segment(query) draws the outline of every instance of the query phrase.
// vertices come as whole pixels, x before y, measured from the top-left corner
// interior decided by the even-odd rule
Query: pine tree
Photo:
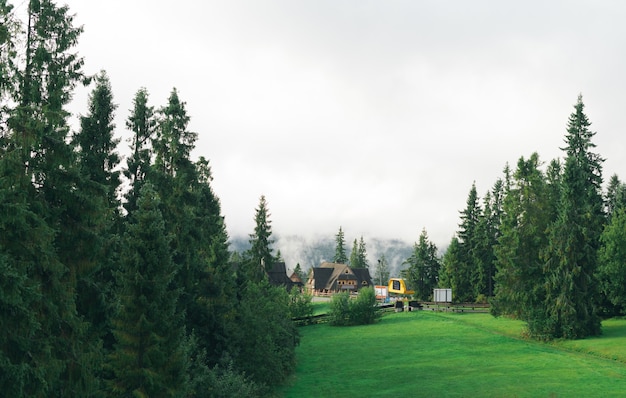
[[[358,260],[359,264],[359,268],[369,268],[369,264],[367,258],[367,254],[365,240],[364,242],[363,236],[361,236],[359,241],[357,255]]]
[[[437,287],[439,276],[440,262],[437,256],[437,246],[429,240],[426,229],[423,229],[419,239],[419,243],[414,244],[413,254],[405,262],[410,265],[407,271],[407,276],[410,285],[415,291],[415,297],[419,300],[428,300],[431,296],[434,288]]]
[[[271,286],[267,280],[263,280],[258,283],[248,283],[242,289],[236,317],[231,334],[232,342],[237,348],[233,353],[237,367],[257,383],[271,386],[275,386],[283,382],[294,371],[296,362],[295,349],[299,341],[299,334],[294,322],[291,320],[289,307],[290,297],[284,288]]]
[[[626,206],[626,184],[622,183],[619,179],[617,175],[613,175],[610,180],[607,188],[606,197],[606,213],[609,219],[609,222],[612,216],[617,210]]]
[[[495,298],[492,302],[492,313],[496,315],[505,314],[512,315],[531,324],[540,321],[545,298],[545,277],[543,273],[543,263],[541,257],[547,246],[547,228],[553,220],[550,205],[549,189],[546,178],[540,170],[540,161],[537,153],[533,153],[529,159],[520,158],[513,176],[513,181],[504,200],[504,217],[501,228],[501,234],[495,252],[497,260],[497,266]]]
[[[154,137],[156,122],[154,112],[154,108],[148,105],[148,93],[145,88],[141,88],[136,94],[133,101],[134,105],[130,115],[127,120],[126,127],[134,133],[130,147],[131,153],[127,161],[127,169],[124,170],[124,174],[130,186],[129,190],[125,196],[126,200],[125,207],[128,213],[134,211],[137,207],[137,199],[142,186],[148,178],[151,164],[151,158],[152,154],[151,143]]]
[[[626,209],[620,206],[614,213],[602,234],[600,239],[602,244],[599,251],[598,259],[599,263],[598,272],[598,277],[600,284],[601,292],[612,305],[612,312],[616,314],[622,314],[626,313]]]
[[[24,334],[31,340],[30,346],[13,347],[14,351],[11,356],[23,354],[23,377],[28,377],[20,394],[31,396],[89,395],[98,388],[93,373],[95,360],[89,346],[85,344],[85,324],[77,317],[74,299],[75,283],[63,261],[66,257],[61,243],[69,209],[73,204],[77,175],[74,153],[68,139],[67,105],[76,84],[83,80],[82,59],[72,52],[82,30],[73,26],[73,19],[66,6],[58,7],[50,0],[30,0],[26,12],[26,25],[23,29],[24,36],[0,41],[4,51],[0,57],[8,57],[14,60],[2,65],[2,148],[2,165],[0,171],[5,206],[15,212],[2,222],[11,226],[2,233],[6,243],[1,252],[17,273],[18,279],[27,281],[25,288],[37,293],[29,299],[38,327]],[[1,31],[11,34],[13,26],[11,21]]]
[[[195,163],[198,171],[198,200],[194,210],[194,235],[197,240],[197,266],[193,275],[190,279],[192,283],[185,287],[184,297],[180,301],[185,303],[187,332],[194,332],[198,339],[199,350],[204,350],[206,354],[207,365],[212,366],[216,365],[223,354],[228,348],[228,324],[234,316],[233,298],[236,297],[232,266],[229,260],[228,243],[228,238],[219,200],[213,191],[210,184],[212,177],[208,161],[202,157]]]
[[[159,196],[149,183],[142,188],[137,210],[129,216],[130,220],[123,242],[121,257],[121,269],[116,275],[118,283],[117,298],[119,307],[113,321],[113,331],[116,341],[114,352],[110,355],[108,365],[114,376],[109,385],[112,393],[119,396],[184,396],[187,388],[187,373],[188,363],[184,325],[184,314],[177,310],[177,302],[181,291],[173,283],[177,269],[172,260],[169,239],[161,213]]]
[[[476,260],[477,248],[477,229],[482,212],[479,203],[475,182],[471,188],[466,202],[467,206],[461,213],[461,220],[460,229],[458,232],[459,243],[457,255],[458,256],[457,263],[459,267],[458,272],[459,274],[455,276],[459,281],[455,295],[459,301],[472,301],[476,298],[474,286],[475,280],[474,274],[476,274],[478,265]]]
[[[336,244],[335,249],[335,254],[333,262],[340,264],[345,264],[349,261],[346,255],[345,244],[344,232],[342,230],[341,225],[335,239]]]
[[[474,270],[472,274],[472,284],[475,296],[484,298],[493,296],[494,290],[494,278],[496,270],[496,259],[494,249],[497,245],[497,241],[500,235],[501,220],[503,212],[502,205],[504,184],[502,180],[498,179],[489,193],[488,191],[483,199],[483,210],[479,217],[479,221],[476,228],[475,248],[473,256],[475,264]]]
[[[273,266],[275,259],[272,253],[273,252],[272,245],[275,241],[271,238],[272,234],[270,215],[265,195],[261,195],[255,214],[255,226],[254,233],[250,235],[250,243],[251,247],[249,251],[248,261],[246,270],[247,280],[255,282],[259,282],[267,277],[267,273]]]
[[[456,302],[465,301],[468,299],[471,288],[469,278],[465,266],[462,262],[461,245],[457,237],[453,237],[442,259],[442,266],[439,275],[439,281],[438,286],[441,288],[448,288],[452,289],[452,295]],[[458,297],[457,292],[460,292],[462,295]]]
[[[357,239],[354,239],[354,240],[351,251],[349,263],[351,268],[360,268],[360,263],[358,255],[358,243]]]
[[[300,263],[297,263],[294,269],[294,272],[303,283],[306,283],[307,280],[305,272],[302,269]]]
[[[558,206],[558,218],[550,228],[549,247],[546,253],[546,319],[538,333],[557,338],[580,338],[599,334],[601,325],[596,309],[598,300],[597,283],[595,276],[597,265],[597,253],[604,220],[601,186],[602,182],[602,160],[599,155],[591,152],[595,146],[591,140],[595,134],[589,130],[590,122],[585,114],[582,96],[579,96],[574,112],[570,116],[565,140],[567,145],[563,150],[567,153],[562,179],[560,200]]]
[[[118,251],[117,241],[120,219],[120,202],[116,196],[121,184],[117,168],[120,162],[120,156],[115,152],[120,139],[114,138],[114,112],[116,108],[110,83],[107,75],[104,71],[95,77],[96,85],[89,97],[88,114],[80,118],[82,128],[72,139],[77,152],[78,177],[72,205],[67,210],[62,234],[59,238],[59,245],[63,254],[63,261],[75,275],[77,287],[77,307],[79,314],[91,323],[96,337],[106,337],[106,346],[110,348],[112,339],[108,331],[111,327],[108,323],[110,295],[113,278],[112,271]]]

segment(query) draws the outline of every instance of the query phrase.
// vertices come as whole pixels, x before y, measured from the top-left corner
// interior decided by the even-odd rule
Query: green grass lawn
[[[297,351],[298,361],[296,372],[289,385],[278,392],[282,397],[394,397],[398,396],[477,397],[591,397],[626,396],[626,320],[609,320],[604,323],[604,335],[600,338],[544,344],[522,339],[523,323],[503,318],[494,318],[488,314],[457,314],[420,311],[388,314],[376,325],[352,327],[334,327],[324,324],[299,328],[303,339]]]

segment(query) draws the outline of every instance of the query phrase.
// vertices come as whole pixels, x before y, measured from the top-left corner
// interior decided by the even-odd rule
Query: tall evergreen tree
[[[595,133],[589,130],[590,122],[585,114],[582,96],[580,96],[569,119],[564,150],[567,154],[563,171],[561,195],[558,207],[558,218],[550,228],[549,247],[546,253],[546,321],[539,333],[557,338],[579,338],[600,334],[600,319],[596,310],[598,296],[595,275],[597,264],[597,253],[604,220],[601,186],[602,182],[602,158],[591,151],[596,145],[591,141]]]
[[[616,211],[618,209],[622,208],[626,206],[626,184],[621,182],[617,175],[613,175],[609,181],[606,194],[606,213],[609,219],[609,220]]]
[[[494,279],[496,271],[496,264],[495,249],[500,233],[501,220],[503,213],[503,208],[504,184],[502,180],[498,179],[489,193],[488,191],[483,199],[483,210],[479,217],[479,221],[476,228],[476,232],[475,247],[473,256],[475,265],[472,275],[472,284],[475,296],[489,297],[493,296],[494,290]]]
[[[543,263],[541,255],[546,248],[548,227],[553,220],[549,202],[550,198],[546,178],[540,170],[539,154],[533,153],[529,159],[519,158],[512,184],[504,200],[504,217],[501,229],[501,235],[495,251],[497,260],[496,295],[491,308],[493,315],[507,314],[515,316],[531,324],[540,321],[545,298],[545,278],[543,272]]]
[[[613,306],[612,311],[615,314],[622,314],[626,313],[626,208],[620,207],[614,213],[602,234],[600,239],[602,244],[599,251],[599,259],[598,276],[601,292]]]
[[[307,279],[306,273],[302,270],[300,263],[297,263],[294,269],[294,272],[303,283],[306,283]]]
[[[224,353],[228,348],[228,324],[234,316],[232,301],[235,296],[235,288],[232,267],[229,260],[228,239],[224,218],[221,213],[221,205],[210,184],[212,177],[208,161],[201,157],[196,164],[198,172],[198,186],[197,191],[198,199],[194,212],[195,217],[193,223],[197,249],[197,265],[188,285],[185,286],[185,297],[180,300],[185,302],[187,326],[188,332],[196,333],[199,347],[206,352],[207,365],[212,366],[218,363]]]
[[[361,236],[358,245],[357,256],[359,264],[359,268],[369,268],[369,264],[367,258],[367,254],[365,240],[364,242],[363,236]]]
[[[405,262],[410,265],[407,274],[410,286],[415,290],[415,297],[419,300],[428,300],[431,296],[434,288],[437,287],[439,276],[440,262],[437,256],[437,246],[429,240],[426,230],[423,229],[419,238],[419,243],[414,243],[413,253]]]
[[[95,77],[96,85],[89,97],[88,114],[80,118],[82,128],[73,138],[72,142],[77,151],[78,176],[72,206],[67,209],[63,233],[59,238],[59,245],[62,250],[64,263],[74,272],[77,286],[77,308],[80,315],[90,322],[97,337],[108,336],[106,344],[109,349],[112,340],[109,334],[108,309],[113,279],[112,272],[118,250],[117,241],[120,219],[120,204],[117,195],[121,183],[117,169],[121,159],[116,151],[119,139],[114,138],[114,113],[116,106],[113,102],[113,94],[108,77],[104,71]]]
[[[476,248],[478,237],[477,229],[482,212],[480,206],[475,183],[473,183],[466,202],[467,206],[461,213],[461,221],[460,228],[458,232],[459,243],[457,255],[458,256],[457,263],[460,268],[456,271],[460,274],[455,276],[459,281],[455,295],[459,301],[473,301],[476,297],[473,284],[476,280],[472,276],[476,274],[478,265],[476,259],[477,252]]]
[[[344,231],[343,233],[341,225],[337,234],[335,237],[336,246],[335,247],[335,255],[333,261],[335,263],[341,264],[345,264],[349,261],[346,255],[345,242]]]
[[[262,195],[255,213],[255,229],[253,234],[250,234],[250,241],[251,247],[249,251],[249,260],[247,266],[247,279],[255,282],[259,282],[267,277],[266,272],[272,268],[275,260],[272,247],[273,242],[270,215],[266,199],[264,195]]]
[[[141,88],[135,95],[133,102],[133,108],[130,115],[127,120],[126,127],[134,134],[132,138],[130,147],[131,153],[127,161],[127,167],[123,172],[130,186],[129,191],[125,194],[126,200],[125,207],[128,212],[131,212],[137,208],[137,200],[141,188],[147,179],[151,164],[152,150],[151,143],[154,138],[156,124],[154,108],[148,105],[148,100],[149,94],[145,88]]]
[[[7,52],[1,55],[19,61],[2,64],[2,89],[2,122],[2,165],[0,169],[5,206],[12,207],[16,213],[3,222],[15,224],[1,234],[9,241],[19,236],[13,248],[8,245],[4,248],[6,258],[18,272],[19,278],[26,277],[28,288],[37,293],[31,300],[38,328],[27,334],[32,342],[31,347],[15,347],[14,355],[23,350],[24,375],[31,373],[21,394],[32,396],[90,395],[97,387],[93,374],[93,358],[85,343],[85,326],[76,313],[74,298],[75,283],[62,260],[67,258],[61,243],[68,214],[68,208],[73,206],[76,181],[75,157],[68,138],[69,127],[67,121],[69,112],[65,109],[75,85],[83,79],[82,69],[83,61],[73,51],[82,30],[75,26],[66,6],[58,7],[50,0],[30,0],[26,10],[24,36],[0,41]],[[12,24],[0,28],[4,32],[11,32]],[[25,253],[13,252],[21,246]],[[9,101],[4,102],[7,94],[11,95]]]
[[[460,302],[469,300],[471,292],[470,279],[464,264],[462,262],[463,257],[461,253],[461,244],[457,237],[453,237],[442,259],[442,266],[439,275],[439,288],[451,288],[454,301]]]
[[[109,386],[113,394],[120,396],[184,396],[187,388],[187,375],[188,361],[184,325],[184,314],[177,310],[177,301],[181,292],[173,283],[177,268],[172,260],[169,239],[159,207],[160,198],[151,185],[147,184],[142,188],[137,211],[130,215],[130,219],[124,239],[121,257],[121,270],[117,273],[118,287],[117,298],[119,306],[113,322],[113,331],[116,341],[115,349],[109,359],[109,366],[114,375]]]
[[[359,268],[360,264],[358,254],[358,242],[356,238],[355,238],[352,246],[349,263],[352,268]]]

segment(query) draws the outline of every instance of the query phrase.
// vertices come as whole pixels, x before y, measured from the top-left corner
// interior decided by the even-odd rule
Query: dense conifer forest
[[[9,0],[0,0],[0,326],[0,388],[6,397],[109,396],[263,396],[294,372],[299,333],[291,318],[294,299],[286,289],[269,285],[267,273],[281,255],[274,252],[268,200],[261,195],[257,209],[250,209],[257,227],[250,233],[248,249],[232,252],[219,199],[213,191],[210,161],[190,158],[198,134],[189,130],[190,115],[176,88],[161,106],[152,105],[148,88],[139,88],[127,113],[125,128],[132,133],[127,160],[119,155],[121,143],[116,137],[114,90],[105,71],[89,76],[76,49],[82,29],[74,25],[72,11],[51,0],[29,0],[25,18],[18,18]],[[601,334],[600,319],[626,312],[626,186],[614,175],[604,184],[601,156],[594,152],[593,133],[581,95],[576,101],[564,135],[563,158],[544,162],[536,152],[519,158],[514,167],[505,164],[502,176],[482,198],[472,184],[455,236],[442,256],[424,229],[400,272],[412,284],[418,300],[431,300],[433,287],[452,288],[455,301],[489,301],[494,316],[511,316],[526,321],[529,335],[539,339],[580,338]],[[334,260],[368,268],[383,281],[390,275],[385,259],[368,265],[363,237],[354,240],[352,255],[345,253],[343,231],[339,229]],[[90,85],[87,111],[76,128],[70,128],[68,107],[77,85]]]

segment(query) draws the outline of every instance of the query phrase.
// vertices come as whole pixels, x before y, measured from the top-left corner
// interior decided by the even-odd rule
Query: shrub
[[[302,293],[299,289],[293,288],[289,295],[290,300],[289,303],[289,310],[291,318],[302,318],[309,317],[313,315],[314,309],[312,302],[312,296],[306,293]]]
[[[355,300],[350,300],[349,293],[341,293],[334,296],[331,305],[329,316],[329,324],[335,326],[344,326],[369,324],[373,323],[380,318],[381,313],[376,301],[375,293],[373,288],[366,288],[361,290]]]
[[[361,290],[356,300],[350,304],[351,309],[350,313],[351,313],[352,324],[372,324],[381,317],[381,311],[377,304],[375,292],[373,288],[367,288]]]

